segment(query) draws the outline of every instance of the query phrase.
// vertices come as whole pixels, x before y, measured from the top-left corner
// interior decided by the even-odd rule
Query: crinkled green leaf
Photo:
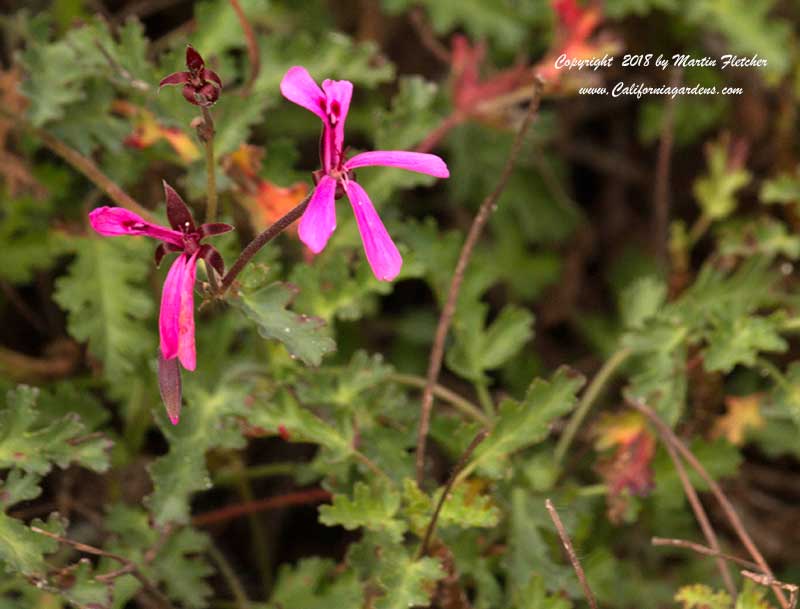
[[[285,308],[291,304],[297,289],[289,284],[273,283],[252,291],[242,290],[234,302],[250,320],[256,323],[260,335],[267,339],[277,339],[285,345],[291,356],[299,358],[308,365],[319,365],[324,355],[335,350],[335,343],[329,335],[322,319],[294,313]]]
[[[733,603],[729,595],[723,591],[715,591],[707,585],[699,584],[695,584],[681,587],[675,595],[675,601],[682,603],[684,609],[730,609]]]
[[[38,389],[21,386],[7,393],[4,407],[0,409],[0,468],[16,467],[30,473],[47,474],[55,464],[62,468],[74,463],[102,472],[108,468],[110,441],[103,436],[89,435],[89,431],[76,413],[69,413],[59,418],[44,416],[37,407]]]
[[[428,557],[414,560],[402,548],[385,548],[385,552],[381,557],[377,579],[378,583],[383,590],[383,595],[377,599],[375,605],[376,609],[407,609],[414,606],[427,606],[434,591],[438,580],[445,575],[440,562],[436,559]]]
[[[760,352],[784,352],[789,345],[779,334],[783,315],[768,317],[742,317],[734,319],[723,319],[716,323],[709,333],[708,340],[709,344],[704,353],[704,365],[707,370],[729,372],[738,364],[754,366]]]
[[[149,467],[155,490],[146,500],[156,523],[162,525],[169,523],[187,523],[190,514],[189,505],[193,493],[209,488],[211,483],[206,466],[206,453],[213,448],[240,448],[246,443],[234,418],[247,414],[245,399],[246,385],[222,384],[212,392],[196,389],[186,392],[186,405],[182,410],[180,423],[174,426],[165,422],[166,417],[161,416],[160,421],[170,446],[168,453],[154,461]]]
[[[746,170],[741,168],[729,167],[729,157],[727,141],[722,140],[708,145],[707,151],[708,173],[704,176],[696,180],[693,191],[703,212],[709,219],[716,220],[729,216],[734,210],[736,206],[736,193],[751,181],[751,174]]]
[[[406,529],[405,523],[396,517],[401,504],[401,496],[397,490],[385,484],[375,484],[371,486],[361,482],[357,482],[354,487],[352,498],[339,494],[334,494],[332,505],[324,505],[319,508],[320,522],[328,526],[340,525],[349,530],[354,530],[362,527],[373,531],[386,533],[394,542],[399,542]]]
[[[303,559],[293,566],[283,565],[279,570],[274,590],[271,599],[271,604],[277,607],[302,607],[306,609],[328,609],[335,607],[345,609],[362,607],[364,592],[353,571],[349,569],[343,573],[338,572],[334,561],[315,557]]]
[[[522,403],[509,399],[501,403],[495,424],[489,436],[475,451],[472,464],[479,468],[482,473],[492,477],[501,477],[510,455],[521,448],[539,443],[546,438],[554,420],[572,410],[576,400],[576,394],[584,382],[583,377],[565,368],[560,368],[549,381],[537,379],[531,384]]]
[[[106,238],[92,237],[73,240],[76,256],[67,273],[56,282],[55,300],[68,314],[68,328],[71,335],[79,341],[88,342],[90,353],[102,362],[105,377],[110,384],[122,383],[137,368],[144,357],[155,354],[154,328],[144,323],[152,317],[154,303],[146,281],[151,270],[153,245],[149,240],[130,238]]]

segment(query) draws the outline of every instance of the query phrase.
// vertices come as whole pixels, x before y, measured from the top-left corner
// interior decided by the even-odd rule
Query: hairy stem
[[[292,223],[301,217],[306,209],[313,194],[313,190],[305,199],[253,239],[242,252],[223,278],[217,295],[222,296],[231,286],[234,280],[252,258],[268,243],[289,227]]]
[[[192,518],[192,526],[204,526],[233,519],[243,515],[297,505],[303,505],[322,502],[330,500],[331,494],[323,489],[316,488],[273,497],[269,497],[225,507],[197,515]]]
[[[216,564],[219,570],[229,587],[234,597],[237,609],[250,609],[251,605],[243,585],[236,575],[235,571],[223,554],[212,541],[208,547],[207,551],[209,555]]]
[[[250,65],[250,73],[247,81],[240,94],[244,97],[248,96],[257,77],[260,71],[260,60],[257,39],[252,26],[240,4],[239,0],[229,0],[230,3],[240,23],[246,41],[247,47],[248,57]]]
[[[505,165],[495,188],[483,201],[475,218],[462,248],[451,282],[446,301],[440,316],[429,360],[425,388],[423,392],[420,421],[418,431],[416,458],[416,477],[420,486],[424,473],[426,443],[433,401],[433,388],[438,378],[444,353],[445,343],[455,310],[458,295],[472,252],[512,173],[526,133],[536,115],[541,98],[542,84],[537,80],[524,120],[515,137]]]
[[[490,418],[485,414],[475,405],[451,390],[441,385],[435,384],[433,390],[434,396],[446,402],[461,412],[485,426],[489,426],[491,422]],[[393,373],[388,376],[388,380],[398,383],[424,389],[426,385],[426,379],[422,377],[407,374]]]
[[[581,564],[578,558],[568,534],[551,500],[548,498],[545,502],[546,507],[555,526],[564,548],[574,569],[591,609],[598,609],[597,601],[589,585]]]

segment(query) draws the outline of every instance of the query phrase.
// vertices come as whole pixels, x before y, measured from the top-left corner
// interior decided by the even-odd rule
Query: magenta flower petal
[[[328,176],[323,176],[313,193],[309,204],[300,221],[298,232],[301,241],[316,254],[320,253],[325,247],[330,236],[336,227],[334,195],[336,190],[336,181]]]
[[[402,258],[394,243],[385,228],[367,194],[359,184],[353,181],[345,181],[344,187],[353,209],[368,261],[376,278],[385,281],[391,281],[397,276],[402,266]]]
[[[426,174],[441,178],[448,178],[450,174],[447,166],[441,158],[432,154],[401,151],[373,151],[355,155],[344,164],[345,169],[354,169],[367,166],[380,166],[395,167]]]
[[[353,92],[353,84],[349,81],[344,80],[340,81],[325,80],[321,86],[325,94],[327,107],[326,112],[330,126],[333,128],[334,136],[331,162],[333,167],[337,167],[344,150],[344,128]]]
[[[185,369],[192,371],[196,368],[195,330],[193,293],[196,274],[196,263],[198,252],[195,252],[187,262],[181,279],[180,292],[180,304],[178,316],[178,358]]]
[[[325,122],[326,121],[325,104],[325,97],[322,91],[310,75],[306,69],[300,66],[294,66],[288,70],[281,82],[280,87],[281,93],[289,100],[307,109],[315,114]]]
[[[174,261],[168,273],[163,286],[159,320],[160,346],[162,357],[166,360],[174,358],[179,354],[179,320],[181,309],[181,289],[185,282],[184,277],[186,269],[188,258],[185,254],[181,254]]]
[[[89,215],[90,224],[95,231],[104,236],[119,236],[123,235],[134,236],[147,236],[182,247],[183,243],[183,236],[180,232],[149,223],[136,214],[124,208],[104,206],[91,211]]]

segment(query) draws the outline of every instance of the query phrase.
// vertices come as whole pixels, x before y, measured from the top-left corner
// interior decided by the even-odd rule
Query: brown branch
[[[733,506],[718,484],[694,455],[674,433],[670,427],[662,420],[654,410],[645,404],[626,395],[626,402],[632,407],[645,415],[655,426],[661,437],[672,445],[700,476],[704,480],[719,503],[729,522],[747,551],[757,564],[762,572],[770,577],[774,577],[772,571],[745,528]],[[782,591],[781,587],[776,584],[771,587],[783,609],[789,609],[789,603]]]
[[[415,148],[415,152],[429,152],[454,128],[466,120],[466,116],[457,110],[455,110],[441,121]]]
[[[154,219],[150,212],[137,202],[99,168],[93,161],[43,129],[35,127],[20,116],[0,108],[0,115],[13,121],[15,125],[28,131],[37,137],[52,151],[81,173],[111,198],[118,205],[136,213],[146,220],[152,222]]]
[[[753,581],[763,586],[767,586],[772,587],[777,586],[784,590],[788,591],[790,595],[789,602],[789,609],[796,609],[798,600],[798,591],[799,589],[797,585],[783,582],[772,577],[761,573],[755,573],[745,570],[741,570],[740,574],[744,577]]]
[[[653,222],[654,240],[659,260],[666,265],[668,259],[667,248],[670,200],[669,187],[671,168],[672,152],[674,141],[674,126],[677,96],[666,99],[661,130],[656,169],[654,192],[654,211]],[[679,69],[674,71],[670,80],[670,84],[675,87],[679,86],[683,74]]]
[[[424,11],[421,7],[414,7],[409,14],[409,19],[424,46],[441,62],[449,65],[451,62],[451,54],[448,48],[439,41],[427,20]]]
[[[249,95],[253,85],[260,71],[260,59],[257,39],[251,24],[243,10],[238,0],[229,0],[232,7],[235,12],[240,23],[246,40],[249,61],[250,63],[250,74],[246,83],[241,92],[242,97],[246,97]]]
[[[30,526],[33,532],[49,537],[63,544],[68,545],[81,552],[111,559],[121,564],[122,568],[94,577],[99,581],[107,583],[123,575],[129,574],[135,577],[160,606],[166,609],[172,609],[172,605],[168,598],[162,593],[152,581],[144,575],[136,564],[121,555],[113,553],[79,542],[61,536],[35,526]]]
[[[221,297],[230,287],[234,280],[247,264],[256,254],[259,250],[276,237],[293,223],[293,222],[301,217],[308,205],[313,194],[313,190],[305,199],[253,239],[242,252],[223,278],[221,284],[220,289],[217,295]]]
[[[297,505],[302,505],[322,502],[331,500],[331,494],[323,489],[315,488],[310,490],[300,491],[287,494],[229,506],[194,516],[192,520],[192,526],[204,526],[229,520],[240,516],[257,512]]]
[[[483,430],[476,435],[459,459],[450,476],[443,490],[424,535],[421,545],[417,554],[417,559],[427,554],[429,544],[436,527],[441,510],[447,497],[454,486],[459,473],[464,467],[469,458],[480,443],[484,441],[489,434],[488,430]]]
[[[589,585],[582,567],[573,547],[572,543],[564,526],[551,500],[548,498],[545,502],[546,507],[554,524],[571,563],[575,571],[591,609],[598,609],[597,601]]]
[[[525,117],[517,133],[495,189],[484,199],[472,224],[459,256],[449,289],[446,301],[440,316],[430,356],[426,379],[426,386],[423,392],[420,421],[418,432],[416,458],[416,474],[417,482],[420,487],[424,476],[425,451],[433,400],[433,390],[438,378],[444,353],[444,345],[455,310],[458,295],[472,252],[512,173],[526,133],[538,109],[542,91],[542,84],[537,80]]]
[[[650,540],[653,546],[663,546],[678,547],[688,549],[700,554],[724,559],[752,569],[759,569],[758,565],[752,562],[690,541],[679,539],[654,537]]]
[[[721,552],[716,534],[704,509],[697,493],[691,482],[680,458],[671,444],[662,437],[662,441],[673,463],[682,485],[687,498],[693,510],[699,525],[712,551],[718,554]],[[727,564],[722,558],[718,557],[716,562],[725,586],[731,597],[736,598],[737,590]]]

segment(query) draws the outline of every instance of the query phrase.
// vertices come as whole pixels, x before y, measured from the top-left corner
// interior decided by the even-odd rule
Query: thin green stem
[[[292,476],[301,464],[294,462],[278,462],[246,467],[241,470],[224,469],[217,472],[214,476],[214,485],[226,485],[235,484],[238,479],[242,476],[250,480],[274,476]]]
[[[494,413],[494,404],[487,387],[485,383],[481,382],[475,384],[476,392],[480,403],[487,416],[492,416]]]
[[[233,568],[220,550],[216,546],[213,542],[208,545],[208,554],[217,565],[221,574],[230,588],[235,600],[235,607],[238,609],[250,609],[251,605],[244,588],[237,576]]]
[[[214,137],[205,142],[206,160],[207,182],[207,197],[206,222],[211,223],[215,222],[217,217],[217,199],[218,201],[216,186],[215,158],[214,149]]]
[[[599,370],[585,391],[557,444],[554,454],[555,464],[559,465],[562,461],[584,419],[604,388],[619,368],[627,359],[631,353],[630,348],[622,348],[612,355]]]
[[[433,391],[434,396],[446,402],[456,409],[485,426],[489,426],[492,420],[475,405],[451,390],[439,384],[434,384]],[[392,373],[387,378],[391,381],[396,383],[415,387],[420,389],[424,389],[426,385],[426,378],[408,374],[396,373]]]

